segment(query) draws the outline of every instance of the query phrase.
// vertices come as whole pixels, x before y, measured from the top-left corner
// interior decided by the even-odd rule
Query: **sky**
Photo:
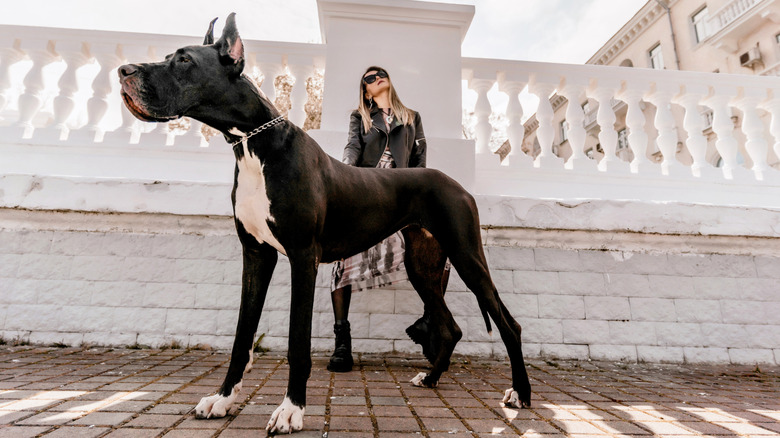
[[[119,2],[115,0],[28,0],[15,2],[13,7],[6,7],[0,15],[0,24],[6,24],[202,36],[209,21],[215,17],[225,18],[229,12],[236,12],[239,29],[245,39],[315,43],[321,42],[316,0],[228,0],[224,1],[182,0],[135,0],[131,2]],[[640,9],[647,0],[435,0],[433,1],[475,5],[475,15],[462,47],[462,56],[580,64],[585,62]]]

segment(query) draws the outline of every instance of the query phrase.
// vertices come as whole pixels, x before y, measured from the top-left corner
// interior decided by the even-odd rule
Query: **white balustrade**
[[[532,76],[529,83],[529,91],[539,98],[539,105],[537,111],[537,118],[539,122],[539,127],[537,130],[537,136],[540,147],[540,152],[534,162],[534,167],[554,167],[561,160],[552,153],[552,143],[554,139],[554,132],[553,119],[554,113],[549,98],[555,90],[558,84],[558,77],[548,78],[538,74]]]
[[[715,146],[722,160],[723,165],[722,170],[725,178],[730,179],[737,177],[739,165],[737,161],[738,147],[738,143],[733,134],[734,128],[733,113],[729,103],[736,97],[737,91],[736,86],[732,87],[724,87],[720,86],[715,88],[713,94],[704,101],[704,104],[713,110],[713,117],[712,128],[718,137]]]
[[[511,149],[509,153],[502,162],[503,165],[509,167],[528,166],[532,163],[532,159],[522,151],[522,145],[524,138],[524,127],[522,123],[523,109],[519,99],[519,94],[525,86],[527,81],[527,75],[507,75],[504,71],[498,76],[499,91],[508,94],[508,101],[506,109],[506,115],[508,120],[507,135]]]
[[[597,116],[597,120],[600,130],[598,136],[601,147],[604,152],[604,157],[599,161],[598,166],[599,170],[606,172],[621,171],[628,171],[628,166],[616,155],[618,134],[614,127],[616,118],[612,103],[613,99],[620,87],[618,80],[602,79],[594,80],[587,92],[588,96],[598,102],[599,106]]]
[[[271,102],[274,102],[276,97],[275,82],[276,77],[284,73],[284,65],[282,56],[274,54],[256,54],[255,57],[257,64],[263,77],[260,89]]]
[[[765,90],[755,89],[746,87],[743,91],[743,96],[735,102],[735,106],[743,113],[742,130],[747,139],[745,144],[745,148],[753,163],[752,169],[757,180],[764,180],[767,174],[770,169],[767,163],[768,144],[764,137],[764,126],[759,117],[758,112],[758,106],[766,97]]]
[[[305,106],[307,98],[306,81],[313,74],[315,69],[313,61],[311,58],[289,56],[288,59],[288,67],[295,81],[290,96],[291,108],[288,114],[288,119],[295,124],[302,127],[307,117],[305,110]]]
[[[77,76],[77,70],[87,63],[92,57],[89,50],[89,46],[85,43],[73,42],[68,41],[59,44],[57,48],[66,64],[66,69],[58,83],[60,94],[54,98],[53,105],[54,120],[53,121],[53,129],[59,133],[59,140],[65,140],[70,132],[69,127],[67,123],[72,113],[75,106],[74,95],[78,89]]]

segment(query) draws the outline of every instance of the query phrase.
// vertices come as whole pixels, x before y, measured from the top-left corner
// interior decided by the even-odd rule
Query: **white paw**
[[[415,386],[420,387],[424,387],[426,386],[423,381],[429,375],[423,372],[419,372],[415,377],[410,380],[410,383]],[[438,386],[438,382],[431,386],[436,387]]]
[[[518,393],[512,388],[505,390],[505,394],[502,400],[504,406],[509,407],[522,408],[522,404],[519,399]]]
[[[305,407],[299,407],[293,404],[289,398],[286,396],[283,402],[273,413],[267,425],[266,430],[270,433],[293,433],[291,432],[302,430]]]
[[[201,398],[195,409],[195,417],[201,419],[216,418],[220,418],[225,416],[232,406],[242,386],[242,382],[237,383],[231,392],[230,396],[226,397],[218,394]]]

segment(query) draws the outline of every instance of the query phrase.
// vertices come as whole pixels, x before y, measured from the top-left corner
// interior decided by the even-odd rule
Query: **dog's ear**
[[[244,66],[244,48],[243,43],[238,33],[235,22],[235,13],[231,13],[228,17],[225,24],[221,38],[215,44],[217,47],[223,64],[232,65],[235,67],[237,73],[240,74]]]
[[[203,45],[209,45],[214,43],[214,39],[213,34],[214,25],[218,18],[215,18],[211,21],[204,39]]]

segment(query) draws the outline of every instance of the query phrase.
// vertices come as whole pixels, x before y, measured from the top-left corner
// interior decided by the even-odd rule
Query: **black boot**
[[[334,372],[346,372],[351,371],[353,364],[351,342],[350,325],[347,320],[339,320],[334,324],[335,342],[335,347],[334,352],[331,357],[327,369]]]

